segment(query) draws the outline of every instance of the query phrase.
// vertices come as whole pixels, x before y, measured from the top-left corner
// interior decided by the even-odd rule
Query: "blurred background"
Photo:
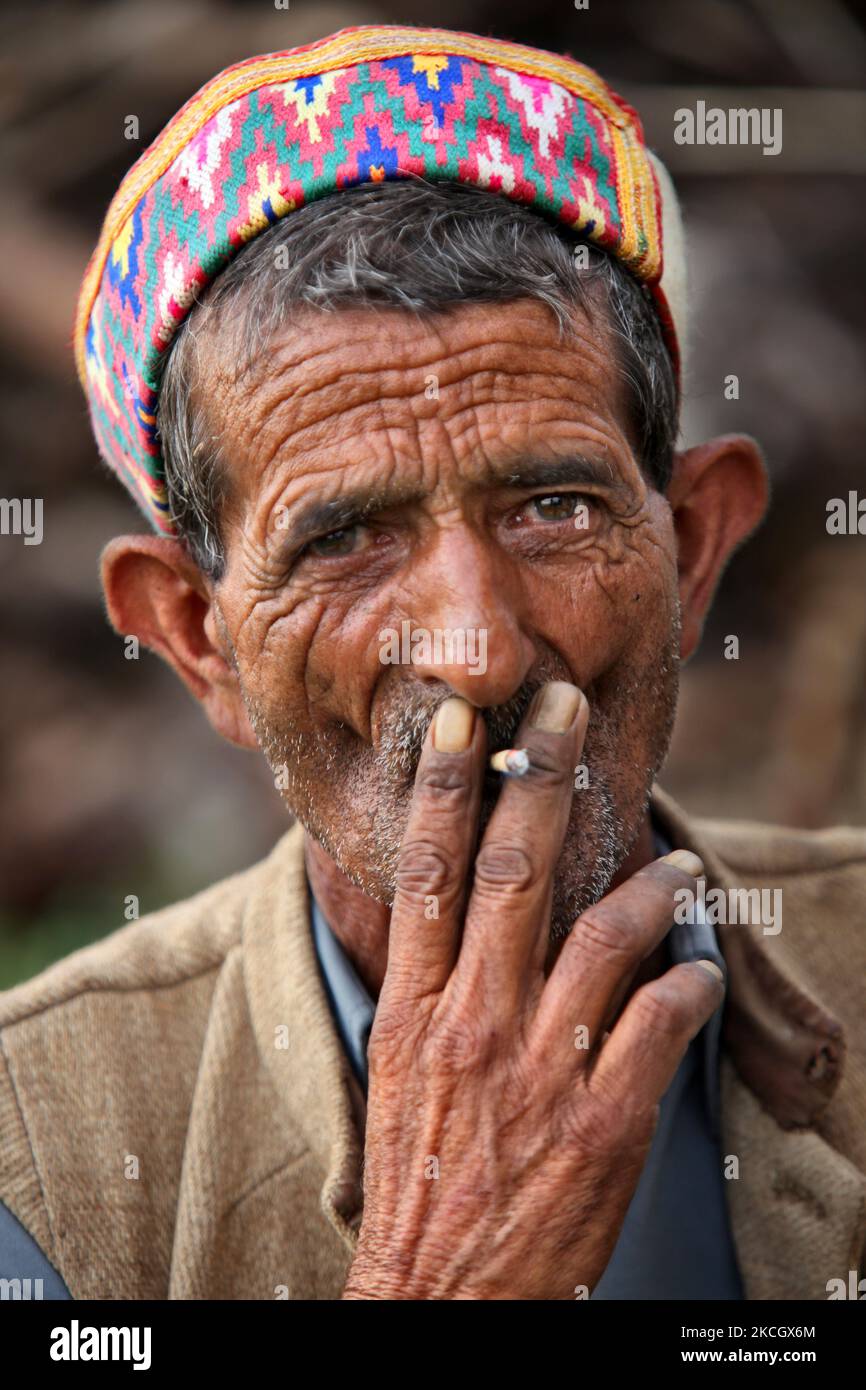
[[[136,895],[141,916],[260,859],[286,827],[285,815],[264,762],[221,743],[170,671],[149,653],[129,662],[103,614],[97,573],[101,546],[117,532],[148,529],[129,498],[99,463],[73,367],[71,329],[76,292],[108,202],[126,169],[194,90],[225,65],[251,55],[301,45],[347,25],[390,22],[472,30],[565,52],[596,67],[642,115],[648,139],[677,178],[689,230],[694,326],[684,425],[685,444],[717,433],[745,430],[763,443],[774,484],[772,515],[727,571],[699,654],[685,670],[674,748],[662,782],[691,812],[812,826],[863,822],[866,805],[866,536],[829,536],[827,499],[866,493],[863,446],[866,427],[863,236],[866,110],[866,31],[861,10],[844,0],[592,0],[586,11],[565,0],[440,0],[434,3],[291,3],[281,10],[270,0],[137,0],[133,3],[5,4],[0,22],[0,431],[0,496],[44,498],[44,542],[26,547],[21,537],[0,535],[0,989],[123,923],[126,897]],[[783,150],[774,158],[753,147],[675,145],[673,112],[700,99],[710,106],[783,108]],[[124,120],[138,115],[141,140],[124,139]],[[739,660],[724,659],[727,636],[739,637]],[[724,381],[739,378],[739,400],[725,399]]]

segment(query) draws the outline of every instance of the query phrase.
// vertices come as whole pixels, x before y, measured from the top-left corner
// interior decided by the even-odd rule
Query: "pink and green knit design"
[[[158,532],[172,534],[156,432],[158,390],[166,353],[194,298],[247,242],[298,207],[335,190],[408,175],[473,184],[536,207],[617,256],[653,291],[673,354],[677,347],[661,290],[661,222],[658,192],[637,116],[590,70],[570,59],[505,42],[442,30],[367,25],[346,30],[304,48],[248,60],[219,74],[188,102],[128,173],[113,200],[81,290],[75,334],[78,366],[100,452],[135,497]]]

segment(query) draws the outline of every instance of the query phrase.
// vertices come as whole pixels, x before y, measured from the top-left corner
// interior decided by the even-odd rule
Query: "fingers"
[[[517,734],[514,745],[528,751],[531,769],[524,776],[506,779],[477,854],[455,984],[482,993],[486,1004],[506,1016],[526,990],[533,963],[540,971],[547,947],[553,874],[565,836],[573,792],[574,766],[581,756],[589,715],[587,699],[577,687],[567,682],[551,682],[538,692]]]
[[[486,747],[484,722],[469,703],[454,696],[441,704],[429,728],[419,763],[407,824],[398,859],[396,891],[390,921],[387,969],[379,1004],[393,995],[405,1003],[443,989],[457,960],[468,876],[476,838]]]
[[[724,996],[722,973],[713,962],[704,961],[677,965],[635,992],[601,1050],[588,1082],[589,1089],[613,1104],[634,1110],[637,1104],[656,1105],[668,1089],[690,1042],[721,1004]]]
[[[640,964],[660,944],[672,926],[677,893],[684,889],[696,890],[696,877],[704,870],[699,857],[687,851],[679,851],[647,865],[581,915],[566,940],[543,991],[533,1029],[534,1042],[551,1064],[557,1056],[574,1065],[577,1029],[581,1029],[579,1054],[585,1060],[600,1040],[601,1033],[620,1004]]]

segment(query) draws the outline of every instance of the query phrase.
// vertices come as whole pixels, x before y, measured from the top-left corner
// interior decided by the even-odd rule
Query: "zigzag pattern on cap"
[[[82,286],[75,325],[76,360],[100,453],[125,483],[157,531],[173,535],[156,432],[158,392],[166,354],[197,293],[203,289],[244,245],[279,219],[317,197],[362,183],[411,176],[473,184],[542,210],[620,259],[651,291],[676,365],[677,336],[662,288],[661,196],[638,117],[592,70],[566,57],[499,40],[444,30],[395,26],[357,26],[300,48],[246,60],[217,75],[186,103],[124,178],[112,202]]]

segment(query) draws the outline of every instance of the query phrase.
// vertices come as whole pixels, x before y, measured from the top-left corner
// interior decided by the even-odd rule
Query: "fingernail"
[[[539,731],[555,733],[564,733],[571,725],[584,698],[579,688],[568,682],[556,681],[547,684],[539,691],[531,717],[531,727]]]
[[[679,849],[665,856],[660,861],[681,869],[695,877],[700,877],[704,871],[704,864],[698,855],[690,851]]]
[[[715,962],[706,959],[702,959],[696,962],[696,963],[713,975],[720,982],[724,983],[724,973]]]
[[[442,703],[435,715],[433,735],[434,750],[449,753],[465,752],[472,740],[475,720],[475,708],[459,697],[451,697]]]

